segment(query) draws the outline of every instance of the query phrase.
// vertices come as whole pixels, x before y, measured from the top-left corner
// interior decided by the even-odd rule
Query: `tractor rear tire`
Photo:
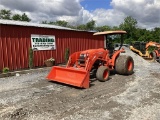
[[[125,75],[131,75],[133,72],[134,66],[134,62],[132,57],[130,56],[123,55],[119,56],[116,60],[115,67],[115,69],[118,74]]]
[[[158,61],[160,64],[160,57],[158,57]]]
[[[154,51],[150,53],[150,54],[154,61],[155,60],[157,59],[156,53]]]
[[[99,81],[104,82],[108,80],[110,73],[109,68],[105,66],[100,66],[97,71],[96,73],[96,77]]]

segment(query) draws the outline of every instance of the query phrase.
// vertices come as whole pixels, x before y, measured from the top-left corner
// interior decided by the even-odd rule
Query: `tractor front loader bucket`
[[[67,68],[55,66],[53,67],[52,68],[50,72],[46,78],[51,81],[54,81],[67,84],[75,86],[82,88],[89,88],[89,72],[85,71],[84,69],[80,69],[72,67]]]

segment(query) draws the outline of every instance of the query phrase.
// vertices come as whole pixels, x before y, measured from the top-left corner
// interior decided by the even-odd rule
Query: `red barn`
[[[0,20],[0,71],[5,67],[9,67],[10,70],[15,70],[27,68],[29,67],[28,62],[29,64],[29,48],[31,48],[31,36],[34,35],[40,35],[44,36],[46,35],[55,37],[55,49],[51,50],[40,50],[34,51],[34,67],[39,67],[44,65],[45,60],[50,58],[51,57],[55,58],[56,63],[63,63],[64,61],[64,56],[66,48],[69,48],[70,52],[70,54],[77,51],[89,49],[99,48],[103,48],[104,46],[104,36],[93,36],[93,32],[81,31],[59,26],[43,24],[32,23],[15,21],[7,20]]]

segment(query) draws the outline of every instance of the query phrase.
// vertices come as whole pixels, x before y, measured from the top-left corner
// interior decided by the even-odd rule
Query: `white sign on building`
[[[56,48],[55,36],[49,35],[41,35],[31,34],[31,41],[32,49],[35,50],[55,50]]]

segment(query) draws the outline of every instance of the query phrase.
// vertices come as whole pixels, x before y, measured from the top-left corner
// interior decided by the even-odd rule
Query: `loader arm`
[[[140,50],[136,49],[132,46],[130,46],[130,49],[135,52],[139,54],[137,55],[143,56],[142,52]]]
[[[155,47],[160,48],[160,44],[159,43],[150,41],[150,42],[147,43],[146,46],[147,51],[150,46],[151,46]]]
[[[70,55],[69,59],[67,63],[66,68],[71,67],[73,67],[75,64],[77,59],[80,55],[81,51],[77,52],[76,52]]]
[[[104,50],[102,47],[101,49],[99,49],[96,51],[90,51],[92,52],[88,53],[88,57],[86,61],[85,71],[86,70],[87,71],[91,71],[92,67],[93,67],[95,62],[97,61],[101,61],[97,63],[99,63],[98,66],[104,65],[105,64],[108,59],[109,61],[109,55],[108,57],[109,53],[108,55],[109,51],[108,50]]]
[[[93,49],[84,51],[76,52],[70,55],[68,62],[66,66],[66,68],[71,67],[84,68],[84,70],[89,71],[90,71],[92,67],[96,60],[98,60],[105,61],[106,59],[106,57],[109,52],[108,50],[104,50],[103,48],[98,48],[100,49]],[[86,56],[81,58],[80,58],[81,54],[82,56]]]

